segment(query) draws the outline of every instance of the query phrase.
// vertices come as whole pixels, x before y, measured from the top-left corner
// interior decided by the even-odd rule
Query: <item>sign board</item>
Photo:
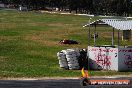
[[[132,71],[132,48],[119,48],[118,51],[118,62],[119,70],[123,71],[127,71],[128,70]]]
[[[90,59],[90,66],[92,69],[99,70],[112,70],[121,71],[128,70],[132,70],[132,48],[116,48],[105,46],[107,47],[94,47],[88,46],[88,52],[87,54]]]
[[[102,79],[98,80],[90,80],[90,84],[93,85],[129,85],[130,84],[130,80],[124,80],[110,79],[109,80],[107,79],[100,80]]]

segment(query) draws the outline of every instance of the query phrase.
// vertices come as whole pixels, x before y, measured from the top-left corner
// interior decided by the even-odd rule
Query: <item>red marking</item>
[[[105,52],[117,52],[117,50],[113,49],[109,49],[111,50],[107,49],[97,48],[94,48],[90,49],[90,51],[94,51]]]
[[[104,66],[110,66],[111,65],[110,58],[111,60],[111,56],[104,55],[98,54],[97,57],[95,53],[95,55],[96,63],[101,65]]]
[[[124,62],[127,66],[128,68],[132,68],[132,56],[130,55],[126,55],[125,57],[125,61]]]
[[[130,50],[119,50],[119,52],[132,52],[132,49],[128,49]]]

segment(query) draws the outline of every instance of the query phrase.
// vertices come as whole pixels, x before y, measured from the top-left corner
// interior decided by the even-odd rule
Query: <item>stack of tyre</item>
[[[66,69],[70,68],[68,67],[68,63],[66,57],[66,55],[61,51],[62,52],[58,52],[57,54],[59,62],[60,67]]]
[[[68,68],[71,70],[79,69],[80,68],[79,64],[78,59],[80,55],[79,50],[77,49],[69,49],[65,50],[61,50],[63,51],[57,53],[57,54],[59,61],[60,67],[63,68],[67,69]]]
[[[73,70],[81,68],[80,67],[78,61],[78,59],[80,55],[79,50],[75,49],[67,49],[66,52],[65,52],[68,63],[68,65],[69,69]]]

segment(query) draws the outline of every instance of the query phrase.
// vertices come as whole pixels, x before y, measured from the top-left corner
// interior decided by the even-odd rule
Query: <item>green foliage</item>
[[[55,8],[58,8],[58,11],[66,11],[79,13],[83,13],[87,14],[88,13],[98,15],[108,15],[125,16],[129,16],[132,12],[132,4],[131,0],[1,0],[1,2],[8,4],[13,4],[12,7],[18,9],[21,4],[21,6],[25,6],[30,10],[55,10]],[[14,7],[13,6],[14,4]]]

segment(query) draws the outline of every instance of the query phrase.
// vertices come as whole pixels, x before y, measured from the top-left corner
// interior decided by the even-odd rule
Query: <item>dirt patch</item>
[[[53,24],[48,24],[48,26],[53,26],[64,27],[65,25],[66,24],[58,23],[53,23],[55,24],[51,23]]]
[[[32,23],[26,23],[26,25],[33,26],[40,26],[47,25],[47,23],[41,22],[36,22]]]
[[[21,24],[11,23],[0,23],[0,30],[3,30],[15,28]]]
[[[29,35],[24,38],[27,40],[28,40],[36,42],[46,46],[54,46],[58,44],[57,42],[50,40],[40,36],[34,35],[29,36]]]
[[[0,42],[10,41],[9,40],[11,39],[9,37],[5,36],[0,36]]]
[[[2,61],[6,61],[4,60],[9,58],[8,57],[2,56],[0,56],[0,62]]]
[[[102,35],[104,36],[102,37],[106,36],[104,37],[108,38],[112,37],[112,32],[99,32],[99,36]],[[115,37],[118,37],[118,35],[116,31],[115,33]],[[121,31],[120,33],[120,37],[122,35]]]

